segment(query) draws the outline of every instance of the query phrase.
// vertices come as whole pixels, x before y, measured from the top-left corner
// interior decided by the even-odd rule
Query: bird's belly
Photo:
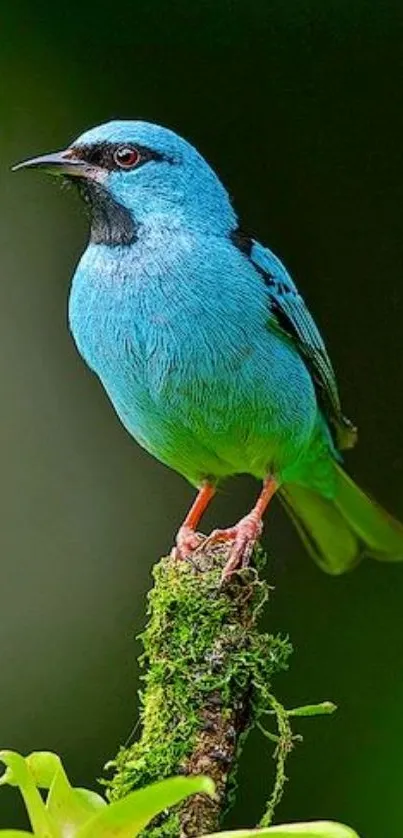
[[[124,353],[106,369],[97,371],[121,420],[133,437],[156,457],[181,473],[196,484],[206,477],[220,478],[236,473],[248,472],[262,478],[269,470],[278,473],[298,459],[309,442],[317,417],[316,399],[311,379],[303,363],[294,350],[273,335],[267,336],[264,350],[251,344],[231,353],[223,347],[222,338],[208,360],[205,352],[199,352],[197,339],[191,352],[189,343],[170,357],[157,351],[146,358],[137,359],[136,363]]]

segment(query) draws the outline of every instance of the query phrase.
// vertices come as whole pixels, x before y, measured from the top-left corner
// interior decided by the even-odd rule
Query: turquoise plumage
[[[231,549],[226,573],[246,562],[261,531],[261,515],[277,489],[315,559],[328,572],[339,573],[353,565],[365,553],[381,559],[403,559],[403,527],[370,501],[342,471],[340,450],[355,443],[355,429],[342,414],[334,372],[320,334],[297,289],[281,262],[267,249],[243,233],[226,191],[208,164],[191,145],[168,129],[142,122],[115,121],[86,132],[64,152],[37,158],[22,165],[37,165],[75,180],[91,211],[91,236],[74,276],[69,305],[70,326],[80,354],[99,377],[126,429],[145,449],[200,488],[199,494],[178,535],[177,552],[184,558],[201,543],[195,528],[219,481],[245,471],[264,481],[264,489],[254,509],[235,527],[214,533],[213,538],[229,540]]]

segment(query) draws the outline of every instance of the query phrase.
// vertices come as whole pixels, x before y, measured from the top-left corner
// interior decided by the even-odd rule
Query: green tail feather
[[[346,474],[339,465],[335,463],[336,492],[333,499],[326,498],[314,490],[294,484],[286,484],[280,491],[280,497],[294,522],[309,552],[322,569],[331,574],[338,575],[354,567],[365,555],[383,561],[403,561],[403,526],[366,495]]]

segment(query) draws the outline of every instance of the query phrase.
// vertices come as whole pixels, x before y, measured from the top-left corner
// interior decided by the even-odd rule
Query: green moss
[[[206,563],[201,573],[190,563],[163,558],[154,569],[155,586],[149,595],[147,626],[141,638],[144,648],[141,663],[145,671],[141,696],[141,712],[142,734],[140,740],[127,748],[121,748],[113,763],[114,777],[108,784],[108,796],[114,801],[132,790],[183,771],[197,744],[203,725],[203,712],[210,702],[219,704],[221,717],[232,716],[237,708],[244,713],[244,721],[238,719],[238,747],[251,724],[271,705],[270,681],[275,672],[286,667],[291,648],[286,638],[259,633],[257,626],[259,612],[269,593],[268,585],[259,581],[256,570],[249,569],[235,575],[227,585],[220,585],[222,563],[216,554],[202,557]],[[180,835],[178,813],[174,812],[146,831],[147,838],[172,838]],[[230,786],[234,784],[235,772],[232,771]]]

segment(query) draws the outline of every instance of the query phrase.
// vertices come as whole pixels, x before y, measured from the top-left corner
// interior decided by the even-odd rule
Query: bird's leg
[[[199,490],[198,494],[176,536],[176,547],[174,550],[176,557],[184,559],[188,558],[191,553],[199,547],[203,540],[202,536],[198,535],[195,530],[203,514],[216,491],[215,485],[205,482]]]
[[[213,531],[207,540],[209,544],[221,541],[233,541],[230,554],[223,571],[223,580],[227,579],[235,570],[248,565],[253,549],[261,534],[263,526],[262,517],[271,499],[278,488],[278,483],[274,478],[269,477],[264,480],[263,488],[255,505],[251,512],[243,518],[234,526],[227,529]]]

